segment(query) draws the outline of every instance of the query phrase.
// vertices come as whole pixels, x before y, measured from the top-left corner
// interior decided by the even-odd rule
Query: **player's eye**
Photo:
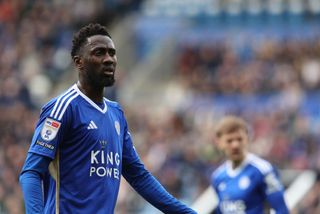
[[[112,57],[115,56],[116,52],[116,50],[111,48],[108,50],[108,54]]]
[[[100,49],[96,49],[94,52],[94,55],[97,56],[101,56],[105,55],[106,51],[107,50],[103,49],[99,48]]]

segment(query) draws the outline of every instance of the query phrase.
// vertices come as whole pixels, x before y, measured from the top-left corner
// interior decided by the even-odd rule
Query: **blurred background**
[[[244,117],[252,126],[253,142],[250,146],[251,151],[270,161],[282,171],[291,170],[312,170],[317,176],[312,188],[293,208],[292,213],[320,213],[320,56],[320,0],[119,0],[97,0],[93,1],[77,0],[0,0],[0,192],[0,214],[24,214],[22,198],[18,177],[26,155],[37,119],[42,105],[75,82],[77,77],[70,55],[71,42],[73,33],[90,22],[99,22],[109,29],[116,46],[118,58],[117,81],[115,86],[106,90],[106,95],[109,99],[119,101],[124,108],[137,150],[146,166],[174,196],[190,205],[198,198],[209,185],[211,172],[223,161],[223,157],[214,145],[212,131],[216,121],[225,114],[234,114]],[[148,213],[159,213],[132,190],[126,182],[122,180],[116,212],[121,214]],[[283,181],[288,187],[295,176],[291,175]]]

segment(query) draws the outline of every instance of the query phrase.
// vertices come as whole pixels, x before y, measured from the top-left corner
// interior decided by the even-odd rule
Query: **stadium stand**
[[[114,1],[110,0],[86,1],[82,0],[78,1],[62,1],[58,0],[50,1],[28,0],[23,1],[15,0],[5,0],[0,2],[0,113],[0,132],[1,136],[0,143],[0,214],[23,214],[23,207],[21,191],[18,182],[18,176],[22,166],[38,116],[40,108],[49,98],[63,79],[65,74],[73,71],[71,63],[70,51],[72,34],[79,26],[91,21],[95,21],[110,26],[132,11],[136,11],[142,1]]]
[[[318,174],[316,184],[293,209],[292,213],[320,213],[320,158],[319,128],[320,52],[319,21],[320,1],[278,0],[272,5],[261,3],[272,1],[252,0],[245,4],[236,4],[242,1],[213,1],[199,0],[197,5],[190,1],[188,5],[183,0],[145,1],[126,0],[70,1],[5,0],[0,2],[0,136],[0,214],[16,214],[23,213],[21,190],[18,184],[18,177],[41,105],[66,81],[65,77],[73,71],[68,51],[72,32],[79,26],[90,21],[97,21],[105,24],[114,30],[118,24],[129,20],[123,13],[138,12],[133,20],[131,16],[129,27],[119,28],[115,38],[123,37],[124,43],[118,43],[124,59],[119,56],[119,64],[128,62],[117,86],[109,98],[122,100],[137,149],[147,166],[159,179],[172,194],[191,205],[208,187],[210,174],[223,158],[213,144],[212,130],[216,119],[227,113],[235,113],[243,116],[251,123],[255,140],[251,149],[274,163],[279,169],[312,170]],[[123,181],[116,213],[157,213],[149,206]],[[127,44],[133,45],[130,55],[125,55]]]

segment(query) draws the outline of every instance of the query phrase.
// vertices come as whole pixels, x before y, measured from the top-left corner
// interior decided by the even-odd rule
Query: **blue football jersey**
[[[232,169],[231,162],[227,161],[218,168],[212,175],[212,185],[218,196],[219,202],[217,209],[217,213],[230,214],[238,214],[251,213],[249,214],[263,213],[265,202],[269,202],[270,206],[275,209],[279,213],[288,213],[288,210],[285,204],[283,193],[283,187],[279,179],[275,170],[270,163],[252,154],[248,154],[242,164],[235,169]]]
[[[44,191],[45,213],[56,213],[56,209],[63,213],[93,213],[97,214],[108,213],[113,213],[114,211],[120,183],[122,168],[124,164],[129,165],[139,159],[131,140],[130,134],[127,129],[127,124],[122,110],[117,103],[104,99],[104,102],[98,105],[89,99],[86,95],[81,92],[75,84],[63,94],[47,103],[43,108],[35,131],[29,151],[30,152],[49,157],[53,160],[49,167],[50,175],[48,172],[44,179]]]

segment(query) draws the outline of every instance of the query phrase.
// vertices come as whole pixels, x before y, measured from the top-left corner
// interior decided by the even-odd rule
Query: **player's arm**
[[[63,134],[63,128],[65,128],[66,120],[66,114],[62,116],[62,120],[59,120],[53,116],[51,116],[52,109],[54,108],[55,102],[50,102],[43,107],[39,120],[36,126],[28,154],[21,172],[19,179],[23,194],[26,209],[26,213],[43,213],[44,205],[42,186],[42,180],[46,172],[48,172],[48,167],[50,163],[55,157],[59,142],[61,142]]]
[[[165,213],[195,213],[195,212],[179,201],[166,191],[162,185],[145,169],[143,164],[139,160],[139,162],[132,163],[129,165],[125,165],[123,169],[123,176],[138,193],[150,203],[154,206],[160,210]]]
[[[184,204],[179,201],[166,191],[164,187],[154,178],[149,171],[145,169],[144,165],[141,161],[133,146],[130,134],[128,132],[125,128],[123,151],[123,166],[122,175],[138,193],[150,203],[157,208],[163,212],[172,214],[177,213],[185,214],[190,213],[197,213],[189,208]]]
[[[42,180],[44,176],[48,169],[49,163],[50,165],[51,160],[50,158],[33,153],[28,152],[26,160],[19,178],[19,180],[22,190],[24,198],[26,213],[29,214],[42,214],[44,209],[43,195],[42,186]]]
[[[267,173],[264,177],[264,191],[266,195],[267,200],[270,206],[274,209],[276,213],[281,214],[285,214],[289,213],[289,211],[285,202],[284,195],[283,187],[275,171],[273,169],[271,172]]]

